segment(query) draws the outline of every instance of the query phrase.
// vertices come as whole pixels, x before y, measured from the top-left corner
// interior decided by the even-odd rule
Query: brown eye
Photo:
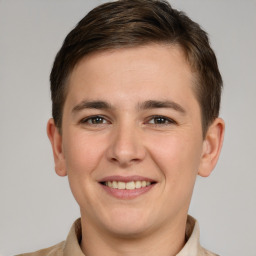
[[[162,116],[153,116],[149,121],[148,123],[151,124],[159,125],[164,124],[172,124],[176,123],[175,121],[169,118]]]
[[[162,117],[157,117],[153,119],[155,124],[161,124],[168,123],[170,122],[166,119]]]
[[[90,117],[82,120],[82,121],[80,122],[89,124],[93,125],[104,124],[108,123],[106,119],[100,116],[92,116],[94,117]]]
[[[93,117],[95,118],[91,118],[91,123],[94,124],[100,124],[104,123],[104,118],[100,117]]]

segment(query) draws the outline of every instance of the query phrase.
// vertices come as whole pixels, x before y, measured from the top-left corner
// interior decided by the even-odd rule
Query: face
[[[82,219],[92,227],[105,232],[124,236],[146,234],[161,228],[169,228],[186,217],[196,176],[201,167],[207,174],[212,167],[205,168],[205,154],[211,152],[210,142],[203,141],[200,108],[193,91],[193,74],[180,49],[174,46],[149,45],[142,47],[116,50],[93,54],[84,58],[73,71],[69,79],[68,92],[63,112],[62,134],[60,135],[52,122],[48,123],[48,133],[53,145],[57,173],[62,176],[67,174],[72,192],[80,207]]]

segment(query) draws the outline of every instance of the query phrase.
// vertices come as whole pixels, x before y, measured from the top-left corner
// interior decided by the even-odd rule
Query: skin
[[[179,46],[147,45],[147,46],[96,53],[88,56],[78,63],[70,76],[68,92],[63,113],[62,134],[60,134],[51,118],[48,123],[47,130],[53,149],[56,173],[61,176],[68,176],[72,192],[80,207],[81,212],[82,230],[81,248],[86,255],[176,255],[185,244],[185,229],[187,214],[195,181],[197,175],[208,177],[216,164],[222,144],[224,131],[224,121],[218,117],[211,125],[203,139],[200,109],[193,90],[193,74]],[[99,182],[110,176],[128,177],[138,175],[156,182],[147,192],[133,198],[118,198],[106,192]],[[108,108],[103,104],[87,104],[93,101],[108,103]],[[162,103],[161,108],[155,101]]]

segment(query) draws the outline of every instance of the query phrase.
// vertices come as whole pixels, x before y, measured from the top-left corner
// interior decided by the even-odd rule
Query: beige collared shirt
[[[58,244],[48,248],[37,251],[32,253],[28,253],[17,255],[18,256],[85,256],[82,251],[80,247],[81,235],[81,220],[79,219],[74,222],[68,235],[66,240]],[[175,256],[217,256],[217,255],[208,251],[201,246],[199,240],[199,226],[197,221],[192,217],[188,215],[186,230],[186,243],[180,252]]]

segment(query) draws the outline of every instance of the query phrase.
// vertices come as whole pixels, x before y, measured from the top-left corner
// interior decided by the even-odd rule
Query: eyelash
[[[80,123],[85,124],[85,123],[91,125],[101,125],[106,123],[110,123],[105,117],[98,115],[94,116],[93,116],[85,118],[80,121]],[[97,119],[99,120],[100,119],[104,121],[107,121],[103,123],[93,123],[93,120],[97,120]]]
[[[166,125],[177,124],[177,122],[170,118],[168,118],[164,116],[158,115],[154,115],[156,116],[152,116],[148,119],[147,123],[149,123],[149,121],[154,120],[156,121],[158,118],[159,122],[160,120],[164,122],[161,123],[153,123],[152,125],[160,126],[162,125]]]
[[[147,119],[148,120],[144,123],[148,124],[147,123],[151,125],[158,126],[169,125],[176,124],[178,123],[174,120],[170,118],[168,118],[164,116],[158,115],[154,115]],[[85,118],[80,121],[81,124],[86,124],[94,126],[95,125],[100,125],[109,124],[110,122],[104,116],[96,115],[97,116],[92,116]],[[150,123],[151,120],[155,121],[154,123]],[[157,120],[161,122],[159,123],[155,123]],[[100,123],[96,123],[99,121],[101,121]],[[97,121],[94,123],[92,122]]]

